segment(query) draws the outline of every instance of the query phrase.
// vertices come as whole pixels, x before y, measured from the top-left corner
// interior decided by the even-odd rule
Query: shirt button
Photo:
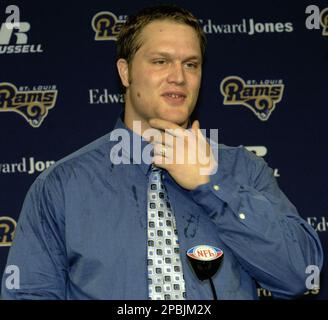
[[[216,192],[217,191],[220,189],[219,185],[214,185],[213,188]]]
[[[243,220],[247,217],[246,216],[245,214],[241,212],[240,214],[239,212],[239,218]]]

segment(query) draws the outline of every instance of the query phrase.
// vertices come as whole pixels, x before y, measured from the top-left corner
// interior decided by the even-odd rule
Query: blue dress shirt
[[[8,275],[4,274],[2,284],[2,298],[9,299],[148,299],[147,264],[147,185],[150,165],[145,162],[138,164],[132,162],[136,155],[128,150],[137,134],[128,129],[129,144],[116,154],[117,142],[112,139],[110,133],[58,162],[40,175],[31,187],[26,197],[19,220],[14,241],[9,253],[7,265],[16,265],[20,269],[19,289],[8,289],[5,284]],[[219,299],[257,299],[256,281],[278,298],[290,298],[306,291],[306,269],[308,265],[316,265],[321,269],[323,256],[319,238],[311,226],[300,217],[295,208],[279,188],[265,161],[242,147],[229,147],[212,143],[212,148],[218,148],[218,171],[210,177],[210,182],[190,191],[180,187],[164,170],[164,181],[176,218],[187,299],[213,299],[209,282],[197,279],[187,260],[185,253],[191,247],[202,244],[218,247],[224,251],[224,256],[220,269],[212,279]],[[131,164],[115,164],[114,159],[132,160]],[[120,118],[115,129],[126,128]],[[144,149],[147,143],[143,141],[140,146]]]

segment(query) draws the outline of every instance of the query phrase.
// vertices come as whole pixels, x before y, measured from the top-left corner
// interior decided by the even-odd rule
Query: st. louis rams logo
[[[125,22],[124,20],[119,20],[116,16],[116,15],[108,11],[103,11],[98,13],[93,17],[92,22],[92,27],[95,32],[95,40],[98,41],[107,41],[112,40],[116,41],[117,39],[117,35],[118,35],[120,31],[122,26]]]
[[[17,224],[15,220],[10,217],[2,216],[0,216],[0,247],[9,246],[11,246],[14,236],[15,231]]]
[[[328,36],[328,8],[323,9],[320,15],[320,21],[322,28],[323,26],[322,35],[327,36]]]
[[[55,106],[58,90],[44,90],[22,91],[18,91],[15,85],[8,83],[0,83],[0,112],[15,112],[19,114],[24,117],[31,126],[35,128],[40,126],[45,118],[48,114],[48,110]]]
[[[276,104],[281,101],[284,88],[284,84],[263,84],[247,85],[244,80],[237,76],[229,76],[222,80],[220,87],[220,91],[224,97],[223,105],[243,105],[250,109],[260,120],[264,121],[268,120],[271,114],[275,108]]]

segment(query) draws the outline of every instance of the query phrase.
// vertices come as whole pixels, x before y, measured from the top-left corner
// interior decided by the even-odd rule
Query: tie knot
[[[151,181],[156,180],[159,182],[161,182],[162,176],[162,169],[159,168],[153,165],[152,164],[150,175],[150,179]]]
[[[152,175],[156,174],[160,174],[162,173],[162,169],[157,167],[153,164],[151,166],[151,173]]]
[[[157,167],[154,165],[151,166],[151,171],[154,172],[161,172],[161,169]]]

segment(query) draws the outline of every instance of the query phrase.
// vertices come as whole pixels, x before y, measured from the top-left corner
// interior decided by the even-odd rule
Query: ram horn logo
[[[320,22],[323,28],[322,35],[327,36],[328,36],[328,8],[326,8],[321,12],[320,17]]]
[[[259,119],[263,121],[267,121],[275,108],[276,104],[281,101],[284,88],[284,84],[253,85],[247,85],[242,78],[235,76],[229,76],[222,80],[220,87],[220,91],[224,97],[223,105],[243,105],[250,109]]]
[[[9,246],[11,246],[14,236],[15,231],[17,224],[15,220],[10,217],[3,216],[5,217],[0,217],[0,247]]]
[[[15,85],[8,83],[0,83],[0,112],[15,112],[23,116],[31,126],[35,128],[40,126],[45,118],[48,114],[48,110],[55,106],[58,90],[45,90],[23,91],[18,91]]]
[[[98,41],[107,41],[112,40],[116,41],[117,40],[117,36],[119,33],[125,21],[121,20],[118,19],[115,14],[112,13],[108,11],[103,11],[98,13],[93,17],[92,22],[92,27],[95,32],[95,40]]]

